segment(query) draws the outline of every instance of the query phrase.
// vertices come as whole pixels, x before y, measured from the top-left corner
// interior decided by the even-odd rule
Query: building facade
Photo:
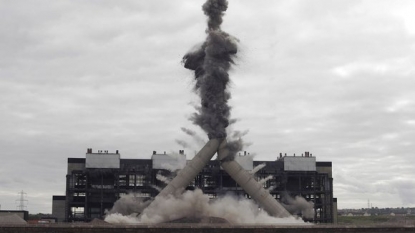
[[[160,176],[173,178],[175,173],[170,171],[183,168],[187,161],[183,150],[174,155],[158,154],[154,151],[151,159],[122,159],[118,151],[111,153],[107,151],[98,151],[94,153],[92,149],[88,149],[85,158],[68,158],[66,181],[66,196],[53,196],[52,214],[60,221],[72,222],[77,221],[89,221],[95,218],[104,218],[106,210],[110,210],[115,202],[119,199],[121,195],[133,192],[138,196],[151,198],[158,194],[157,187],[162,187],[166,185],[160,180]],[[306,216],[302,216],[304,220],[317,223],[335,223],[337,219],[337,200],[333,196],[332,162],[317,162],[315,157],[307,152],[301,156],[279,156],[275,161],[253,161],[252,157],[245,153],[236,157],[237,162],[245,169],[252,172],[262,166],[255,174],[256,178],[261,182],[274,198],[285,204],[289,211],[290,199],[299,196],[303,197],[306,201],[314,203],[313,214]],[[218,160],[211,160],[186,189],[191,190],[199,188],[212,199],[230,192],[250,198],[240,186],[222,169]],[[301,211],[294,214],[301,215]]]

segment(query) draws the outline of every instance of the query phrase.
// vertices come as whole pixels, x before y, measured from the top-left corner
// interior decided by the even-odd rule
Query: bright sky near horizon
[[[185,149],[189,159],[200,146],[179,129],[184,127],[203,133],[187,119],[200,99],[192,92],[193,80],[192,72],[183,68],[181,60],[185,53],[205,39],[206,18],[201,9],[204,0],[147,1],[73,0],[51,1],[0,0],[0,209],[16,209],[18,194],[23,189],[27,194],[27,209],[32,213],[51,213],[52,195],[65,195],[65,179],[68,157],[85,157],[86,149],[120,151],[122,158],[150,158],[153,150],[170,152]],[[280,152],[298,155],[308,150],[320,161],[333,161],[334,192],[339,208],[365,208],[369,198],[374,207],[415,207],[415,77],[415,1],[409,0],[261,0],[257,1],[239,0],[230,2],[221,28],[240,40],[238,58],[231,72],[232,117],[239,119],[232,129],[250,132],[243,139],[253,144],[246,150],[256,154],[255,160],[275,160]],[[192,144],[192,148],[183,148],[175,142],[178,138]]]

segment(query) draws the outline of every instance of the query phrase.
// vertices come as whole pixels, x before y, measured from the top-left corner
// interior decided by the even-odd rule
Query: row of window
[[[119,186],[144,186],[145,180],[145,176],[143,175],[123,175],[119,175]],[[127,176],[128,176],[128,183],[127,180]]]
[[[144,186],[145,182],[145,176],[143,175],[119,175],[119,186]],[[81,175],[75,174],[71,183],[71,187],[81,186],[85,186],[86,184],[86,177]],[[115,184],[113,185],[101,185],[97,184],[99,185],[92,185],[93,188],[104,188],[113,188]]]

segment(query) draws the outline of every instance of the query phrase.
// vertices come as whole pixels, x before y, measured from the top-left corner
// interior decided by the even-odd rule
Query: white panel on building
[[[253,157],[248,155],[249,156],[236,155],[235,157],[235,161],[239,163],[243,169],[244,167],[244,169],[249,171],[253,170]]]
[[[186,164],[186,155],[182,154],[153,154],[152,157],[152,163],[153,169],[163,169],[173,171],[184,168]]]
[[[314,157],[293,157],[289,156],[291,157],[285,157],[283,158],[284,164],[284,171],[316,171],[316,158]]]
[[[120,167],[120,154],[109,154],[100,153],[96,154],[86,154],[86,160],[85,167],[88,168],[115,168],[119,169]]]

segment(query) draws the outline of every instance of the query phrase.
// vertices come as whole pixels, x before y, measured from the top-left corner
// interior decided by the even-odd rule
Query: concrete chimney
[[[207,143],[183,169],[179,171],[176,177],[171,181],[167,185],[157,196],[166,196],[170,194],[177,194],[185,189],[203,169],[204,166],[209,162],[216,152],[218,153],[218,158],[221,162],[221,166],[253,199],[259,203],[259,205],[271,215],[277,217],[287,217],[291,216],[288,211],[263,188],[263,185],[256,181],[252,174],[243,169],[235,160],[226,160],[226,158],[229,154],[229,150],[227,148],[227,143],[226,139],[210,139]],[[152,202],[148,208],[152,206],[156,202]]]
[[[226,139],[221,142],[218,151],[218,158],[221,162],[221,166],[245,191],[247,193],[263,208],[271,215],[275,217],[288,217],[292,215],[276,200],[269,194],[269,191],[265,190],[262,184],[255,180],[254,176],[241,167],[235,160],[226,160],[226,158],[229,154],[229,150],[227,148],[227,143]]]

